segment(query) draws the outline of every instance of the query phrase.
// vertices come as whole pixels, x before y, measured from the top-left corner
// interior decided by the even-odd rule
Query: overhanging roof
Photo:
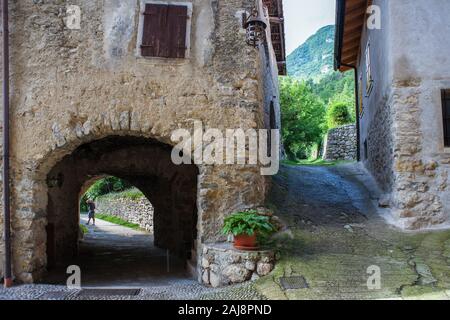
[[[366,10],[371,0],[336,0],[336,24],[335,47],[335,70],[346,71],[357,65],[358,57],[360,49],[361,38],[364,24],[366,20]]]

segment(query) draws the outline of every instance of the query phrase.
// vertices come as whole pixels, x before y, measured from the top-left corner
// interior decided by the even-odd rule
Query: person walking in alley
[[[95,204],[93,200],[92,199],[88,199],[86,202],[88,206],[88,220],[87,224],[88,226],[92,218],[93,221],[93,225],[95,226]]]

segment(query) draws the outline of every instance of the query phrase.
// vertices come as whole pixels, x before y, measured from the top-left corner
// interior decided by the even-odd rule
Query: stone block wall
[[[325,138],[323,159],[328,161],[345,160],[351,161],[352,160],[356,160],[357,154],[356,128],[355,124],[351,124],[336,128],[329,131],[327,137]]]
[[[154,208],[148,199],[143,194],[141,198],[134,199],[123,196],[106,195],[96,199],[96,205],[98,213],[106,214],[118,217],[126,221],[137,224],[143,229],[153,234],[153,220]]]
[[[273,252],[269,251],[241,251],[234,248],[231,243],[217,243],[203,246],[203,256],[201,264],[201,269],[202,283],[214,287],[218,287],[245,282],[251,280],[255,280],[262,276],[266,276],[273,270],[275,262],[275,257]]]
[[[412,230],[416,230],[428,228],[447,223],[449,218],[447,203],[448,195],[449,155],[444,152],[433,152],[430,146],[435,136],[435,128],[439,126],[427,125],[434,120],[437,124],[441,120],[441,116],[430,117],[430,109],[437,114],[440,107],[439,99],[435,99],[434,111],[430,105],[421,103],[427,98],[439,97],[441,84],[437,84],[433,82],[428,83],[417,80],[408,82],[402,81],[394,82],[392,99],[394,126],[394,186],[391,196],[391,203],[394,209],[394,217],[401,228]]]

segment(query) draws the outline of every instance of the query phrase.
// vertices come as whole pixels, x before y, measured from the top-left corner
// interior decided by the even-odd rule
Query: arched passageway
[[[47,179],[48,188],[47,227],[47,252],[48,266],[63,266],[74,259],[79,254],[79,201],[81,193],[85,191],[87,186],[100,177],[106,175],[113,176],[126,180],[141,190],[154,207],[154,245],[159,248],[168,250],[171,254],[185,261],[195,260],[196,256],[193,252],[194,244],[197,237],[197,210],[196,205],[198,168],[193,165],[186,165],[176,166],[171,162],[171,147],[151,139],[133,137],[111,136],[78,147],[72,154],[68,155],[55,165],[49,173]]]

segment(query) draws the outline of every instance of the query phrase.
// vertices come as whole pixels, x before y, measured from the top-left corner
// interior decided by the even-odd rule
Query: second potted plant
[[[256,250],[259,248],[258,243],[258,237],[267,236],[276,230],[269,220],[269,217],[260,215],[254,210],[250,211],[240,212],[231,215],[225,218],[224,225],[222,230],[224,234],[234,234],[234,247],[241,250]]]

